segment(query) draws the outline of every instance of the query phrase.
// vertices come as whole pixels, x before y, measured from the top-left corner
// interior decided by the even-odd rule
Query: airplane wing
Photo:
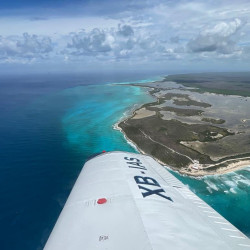
[[[248,238],[190,190],[151,157],[145,155],[123,152],[108,152],[95,157],[85,164],[61,213],[44,249],[49,250],[155,250],[191,250],[243,249],[250,249],[250,242]]]

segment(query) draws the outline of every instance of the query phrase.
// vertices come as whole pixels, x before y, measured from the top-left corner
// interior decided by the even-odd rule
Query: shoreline
[[[238,161],[237,158],[230,159],[225,161],[225,162],[229,161],[233,161],[235,162],[228,163],[228,165],[224,167],[218,167],[218,168],[214,170],[210,170],[208,169],[215,166],[220,164],[223,162],[212,164],[210,164],[209,168],[202,169],[197,170],[191,169],[193,170],[189,171],[186,169],[180,168],[180,169],[170,166],[158,159],[154,156],[150,155],[152,157],[160,164],[165,168],[170,169],[173,171],[185,176],[185,175],[191,177],[195,178],[214,175],[221,175],[240,170],[245,168],[250,167],[250,157],[239,157]],[[119,125],[120,123],[125,122],[129,119],[134,118],[132,117],[136,116],[136,112],[140,110],[144,105],[149,103],[143,103],[145,104],[141,104],[138,108],[138,104],[134,104],[133,108],[126,113],[124,113],[122,117],[113,125],[113,129],[118,130],[122,133],[124,137],[128,144],[130,144],[134,149],[140,153],[145,155],[149,155],[150,154],[144,152],[137,144],[127,137],[126,133],[123,130]],[[135,87],[145,87],[149,89],[147,93],[157,100],[159,99],[149,92],[155,87],[143,86],[138,86],[138,85]],[[127,84],[130,85],[131,87],[131,84]]]
[[[142,106],[146,104],[147,103],[140,104],[136,103],[138,104],[133,104],[133,107],[129,110],[125,111],[118,121],[114,124],[113,124],[112,128],[121,132],[123,135],[128,144],[132,146],[135,150],[145,155],[147,154],[142,150],[131,140],[127,137],[123,130],[119,126],[120,123],[125,121],[134,116],[136,111],[142,108]],[[156,99],[155,97],[150,94],[150,90],[154,88],[145,86],[148,90],[147,89],[147,94],[153,98]],[[136,87],[144,87],[139,85],[138,86],[131,84],[114,84],[117,85],[125,85]],[[150,82],[149,82],[147,83],[152,83]]]
[[[183,175],[187,175],[193,177],[199,177],[215,175],[221,175],[233,172],[246,168],[250,167],[250,160],[248,159],[244,160],[240,160],[239,162],[230,163],[225,167],[219,167],[218,169],[210,171],[206,171],[206,169],[202,170],[198,170],[191,172],[186,171],[184,170],[178,171],[179,173]],[[233,159],[236,160],[237,162],[237,159]]]
[[[125,133],[122,129],[122,128],[119,127],[120,122],[123,122],[130,118],[134,116],[134,114],[130,117],[126,117],[125,119],[119,121],[113,125],[113,129],[120,131],[123,135],[127,143],[132,146],[135,150],[142,154],[151,156],[154,159],[165,168],[167,168],[171,169],[171,170],[179,173],[178,170],[174,169],[167,165],[163,162],[153,156],[146,153],[141,149],[139,148],[137,144],[128,138]],[[134,113],[135,111],[136,111],[135,109]]]

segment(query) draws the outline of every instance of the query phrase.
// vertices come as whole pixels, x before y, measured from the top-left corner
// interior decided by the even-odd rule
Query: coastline
[[[123,135],[128,144],[132,146],[135,150],[139,152],[139,153],[146,154],[146,153],[137,146],[136,143],[135,143],[127,137],[123,130],[119,126],[120,123],[125,121],[130,118],[133,117],[136,111],[142,108],[142,106],[146,104],[148,102],[141,104],[136,103],[132,105],[134,106],[133,107],[125,112],[123,114],[117,122],[112,126],[114,130],[116,130],[120,131]],[[111,85],[120,85],[136,87],[144,87],[148,89],[146,93],[151,97],[155,99],[157,99],[152,95],[150,94],[150,90],[154,89],[151,87],[136,85],[128,83],[114,83]],[[151,83],[156,81],[149,81],[146,83]],[[141,82],[145,82],[143,81],[138,81]],[[163,78],[162,76],[161,78]],[[163,164],[162,162],[161,164]]]
[[[215,175],[221,175],[236,171],[245,168],[250,167],[250,157],[242,157],[230,159],[223,162],[208,165],[210,166],[202,169],[194,170],[193,168],[190,172],[190,169],[181,168],[179,169],[163,162],[156,157],[145,152],[133,141],[130,139],[128,137],[124,131],[119,125],[122,123],[126,123],[127,120],[132,119],[136,116],[138,111],[142,111],[143,106],[150,103],[144,103],[138,107],[136,103],[130,111],[126,114],[124,113],[122,117],[113,126],[114,130],[119,130],[123,135],[128,144],[129,144],[140,153],[144,154],[149,155],[155,159],[155,160],[166,168],[168,168],[182,175],[196,178],[197,177],[201,177]],[[141,87],[150,89],[146,92],[158,101],[159,99],[150,92],[155,89],[155,87],[147,86],[140,86],[132,84],[128,84],[126,85]],[[234,161],[230,163],[229,162],[226,166],[222,166],[215,169],[208,169],[229,161]],[[139,114],[144,116],[141,113]]]
[[[182,175],[185,175],[191,177],[202,177],[212,175],[221,175],[237,171],[244,168],[250,167],[250,160],[242,160],[238,162],[234,163],[229,163],[228,166],[219,168],[213,171],[199,170],[193,171],[193,172],[182,170],[177,169],[170,166],[155,157],[151,155],[149,156],[153,157],[159,164],[166,168],[172,169],[170,170],[177,172]],[[129,144],[134,148],[140,153],[147,155],[149,155],[139,148],[138,145],[127,137],[125,132],[119,127],[119,123],[125,121],[130,118],[134,116],[134,114],[129,117],[126,118],[121,121],[119,121],[115,124],[114,124],[113,128],[120,131],[123,135],[128,144]]]
[[[225,167],[221,167],[215,170],[209,171],[203,170],[199,170],[192,172],[191,173],[183,170],[179,171],[178,172],[183,175],[186,175],[194,177],[200,177],[212,175],[221,175],[240,170],[245,168],[250,167],[250,160],[241,160],[239,161],[234,163],[230,163]],[[236,158],[235,160],[237,160]]]
[[[146,155],[150,155],[146,153],[143,150],[138,147],[138,145],[127,137],[125,132],[119,126],[120,123],[126,121],[128,119],[129,119],[134,116],[134,112],[138,111],[137,110],[136,108],[131,116],[123,117],[122,118],[124,119],[121,119],[113,125],[113,129],[120,131],[123,135],[127,143],[130,145],[140,153]],[[174,169],[169,166],[168,166],[163,162],[151,155],[150,156],[152,157],[159,163],[164,167],[169,168],[174,171],[176,171],[176,169]],[[144,104],[137,108],[140,109]]]

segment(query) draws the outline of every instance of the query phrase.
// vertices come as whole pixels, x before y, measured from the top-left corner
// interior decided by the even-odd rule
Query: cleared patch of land
[[[133,117],[130,119],[140,119],[154,115],[155,115],[156,112],[154,111],[147,110],[146,108],[142,108],[137,110],[136,110]]]
[[[143,152],[151,155],[161,162],[184,174],[192,175],[196,175],[216,174],[237,168],[241,165],[239,162],[246,164],[250,159],[250,99],[247,95],[250,84],[250,73],[238,74],[217,74],[197,75],[188,75],[168,76],[163,81],[143,84],[136,84],[136,86],[147,87],[151,88],[150,92],[157,100],[154,102],[145,104],[134,112],[132,116],[119,123],[118,125],[129,139]],[[242,90],[245,94],[244,96],[238,95]],[[236,87],[239,82],[241,82],[240,86]],[[227,84],[227,82],[230,75],[230,80]],[[206,84],[206,91],[203,90]],[[207,91],[211,87],[211,92]],[[216,87],[216,91],[212,91]]]

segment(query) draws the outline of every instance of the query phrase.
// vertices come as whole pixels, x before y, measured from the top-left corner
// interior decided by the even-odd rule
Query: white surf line
[[[192,159],[188,156],[180,153],[176,151],[161,143],[154,140],[148,135],[140,129],[139,129],[141,132],[145,137],[146,138],[147,138],[156,143],[162,146],[175,153],[183,156],[187,158],[193,162],[194,164],[193,160],[194,159]]]
[[[244,160],[250,160],[250,158],[248,157],[242,157],[240,158],[230,159],[214,164],[208,165],[207,168],[208,168],[219,165],[225,163],[229,161]]]

